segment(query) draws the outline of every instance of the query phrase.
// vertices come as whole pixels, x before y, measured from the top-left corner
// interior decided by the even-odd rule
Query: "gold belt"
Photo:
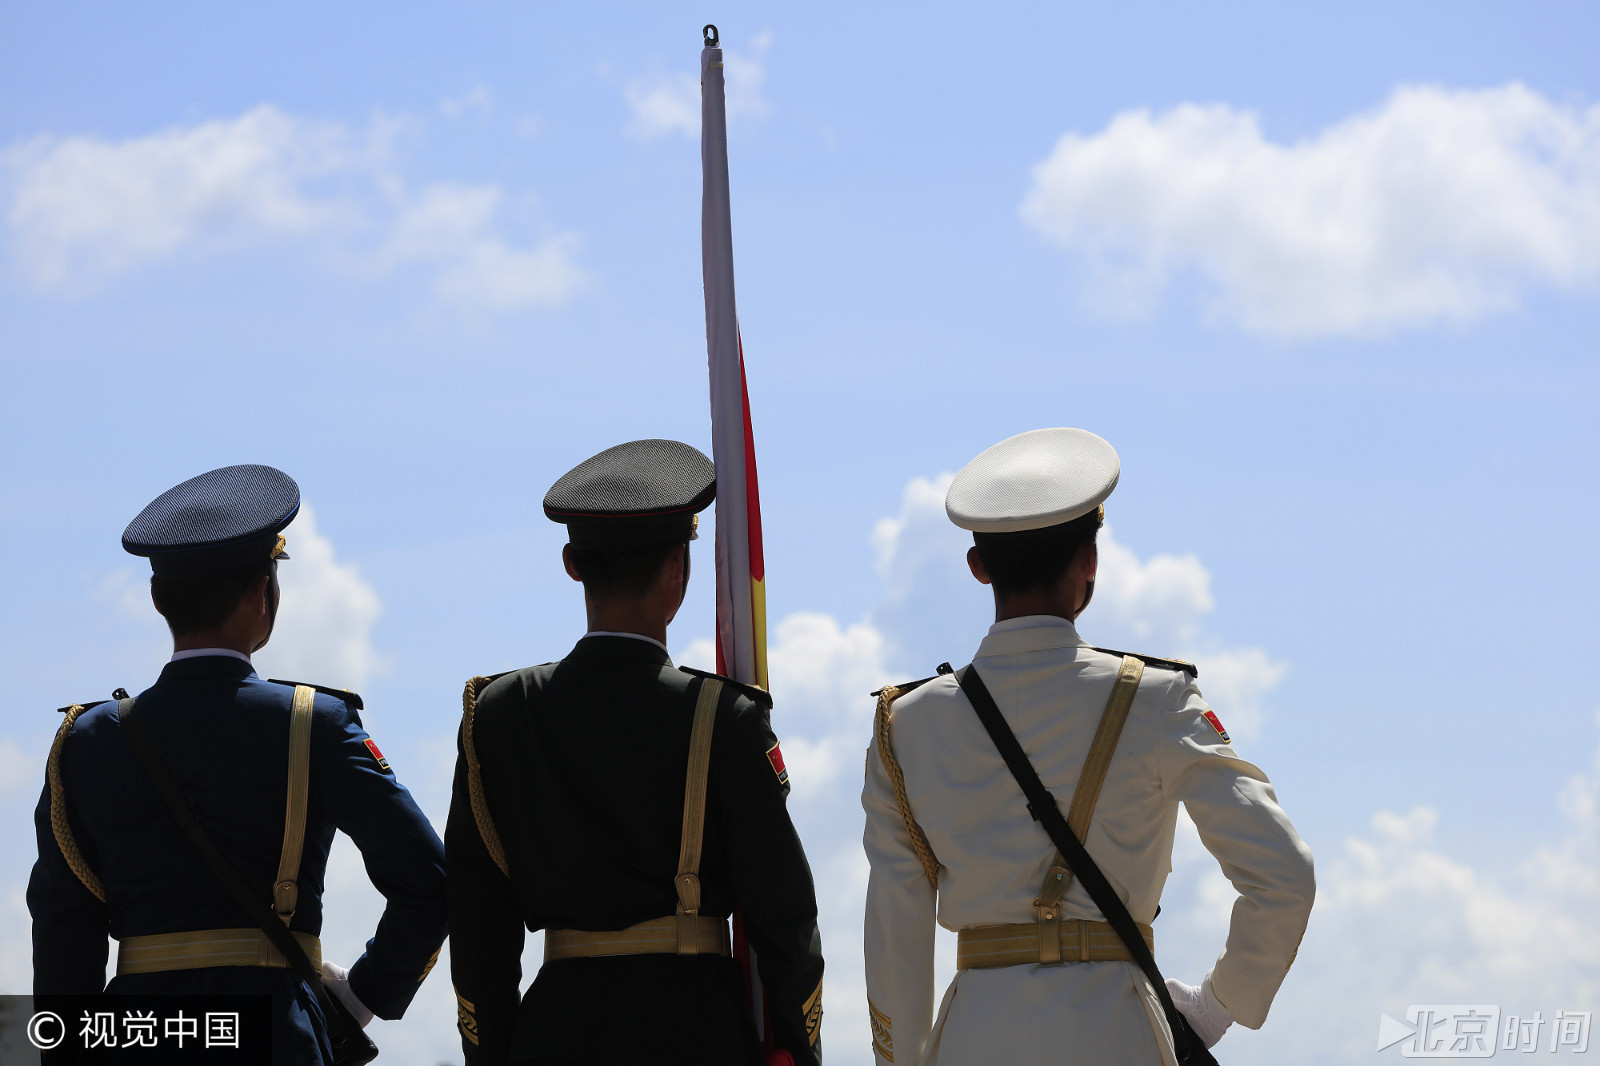
[[[642,922],[621,930],[596,932],[564,929],[548,929],[545,933],[545,961],[587,957],[658,954],[732,955],[727,919],[704,916],[668,916]],[[692,937],[693,950],[679,951],[680,924],[687,938]]]
[[[290,968],[287,960],[259,928],[207,930],[127,937],[119,942],[117,975],[136,974],[215,967],[246,966],[277,968]],[[308,955],[314,968],[321,969],[321,948],[319,938],[297,931],[294,936]]]
[[[1048,923],[1032,922],[980,927],[960,931],[958,935],[957,966],[959,970],[1055,962],[1132,961],[1132,955],[1111,926],[1104,922],[1071,919]],[[1057,934],[1057,951],[1051,952],[1041,941],[1041,929],[1053,928]],[[1153,931],[1150,926],[1138,922],[1137,928],[1154,953]]]

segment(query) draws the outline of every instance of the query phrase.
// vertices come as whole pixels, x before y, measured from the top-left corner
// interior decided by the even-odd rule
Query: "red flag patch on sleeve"
[[[1231,744],[1231,738],[1218,717],[1214,711],[1208,710],[1203,713],[1203,717],[1214,729],[1225,743]]]
[[[389,771],[390,767],[388,762],[372,739],[366,738],[363,743],[378,765],[382,770]]]
[[[779,745],[776,741],[773,746],[765,752],[781,786],[789,782],[789,777]]]

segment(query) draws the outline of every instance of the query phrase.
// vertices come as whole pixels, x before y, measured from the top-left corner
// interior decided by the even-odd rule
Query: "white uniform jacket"
[[[865,921],[866,978],[877,1062],[909,1066],[1070,1062],[1079,1066],[1172,1063],[1171,1039],[1157,999],[1134,962],[1110,961],[972,969],[958,973],[933,1019],[934,921],[952,930],[1036,920],[1033,905],[1055,850],[953,676],[941,676],[899,698],[892,707],[892,746],[904,773],[909,804],[941,865],[937,898],[911,843],[875,742],[868,754],[863,803],[867,815],[864,843],[871,867]],[[1212,972],[1214,995],[1240,1024],[1259,1029],[1297,949],[1314,901],[1312,857],[1284,813],[1264,772],[1241,758],[1204,716],[1208,708],[1187,672],[1147,665],[1084,843],[1137,922],[1151,923],[1168,873],[1179,802],[1185,804],[1206,845],[1238,892],[1226,945]],[[1064,618],[1030,615],[994,625],[973,662],[1044,783],[1066,810],[1119,669],[1120,657],[1091,649]],[[1104,920],[1076,879],[1062,902],[1061,917]]]

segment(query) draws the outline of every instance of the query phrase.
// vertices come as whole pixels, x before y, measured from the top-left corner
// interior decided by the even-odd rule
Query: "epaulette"
[[[78,706],[86,710],[105,702],[118,701],[129,698],[129,694],[125,688],[118,687],[113,693],[109,700],[95,699],[57,708],[58,713],[66,713],[74,706]]]
[[[1198,679],[1198,667],[1191,663],[1181,660],[1162,658],[1138,653],[1126,652],[1107,648],[1093,647],[1093,650],[1116,656],[1131,656],[1142,661],[1147,665],[1176,670],[1188,673],[1194,679]]]
[[[940,675],[936,675],[913,681],[886,686],[868,694],[875,699],[887,688],[895,688],[900,696],[917,688]]]
[[[305,685],[320,693],[342,700],[351,710],[360,711],[364,709],[362,698],[354,692],[306,682],[269,678],[268,682],[293,687],[301,685]]]
[[[679,670],[688,674],[708,679],[718,680],[766,708],[770,709],[774,706],[771,694],[757,686],[747,684],[717,673],[705,671],[686,666],[678,666]]]

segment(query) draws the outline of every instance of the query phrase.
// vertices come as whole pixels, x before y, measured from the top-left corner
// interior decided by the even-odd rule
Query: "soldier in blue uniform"
[[[322,1005],[185,837],[135,753],[129,734],[133,713],[214,844],[292,932],[334,996],[359,1021],[400,1018],[433,965],[447,930],[443,844],[360,723],[361,700],[354,693],[259,678],[249,659],[271,636],[279,599],[276,567],[285,558],[283,530],[299,510],[299,489],[290,477],[267,466],[234,466],[208,472],[169,490],[144,509],[123,534],[124,549],[152,561],[152,599],[173,633],[175,652],[155,683],[136,698],[72,705],[54,743],[36,819],[38,854],[26,897],[33,919],[34,994],[250,994],[271,996],[274,1063],[332,1063]],[[376,931],[348,971],[320,957],[323,878],[335,828],[351,836],[387,906]],[[107,935],[119,941],[116,977],[106,984]],[[292,736],[302,754],[296,773]]]
[[[739,966],[731,956],[728,918],[737,905],[756,953],[777,1052],[767,1061],[820,1066],[822,960],[812,875],[786,808],[788,777],[769,719],[770,696],[731,680],[673,666],[665,645],[667,627],[683,600],[697,515],[716,493],[712,461],[685,443],[656,440],[621,444],[587,460],[558,481],[543,501],[547,516],[568,526],[567,572],[583,584],[589,631],[562,661],[469,681],[447,840],[453,981],[467,1066],[657,1064],[755,1066],[763,1058]],[[525,930],[544,930],[544,965],[523,994],[520,963]]]

